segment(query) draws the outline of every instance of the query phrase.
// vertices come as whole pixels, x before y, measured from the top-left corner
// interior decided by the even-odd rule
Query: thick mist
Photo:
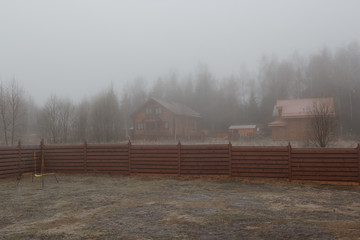
[[[141,77],[150,85],[165,73],[172,72],[182,75],[196,72],[198,64],[206,64],[216,78],[221,79],[233,74],[239,75],[245,65],[250,73],[256,73],[261,66],[262,56],[276,56],[281,60],[295,52],[307,56],[325,47],[335,49],[355,41],[359,41],[360,31],[356,23],[360,22],[358,11],[360,5],[358,1],[287,1],[283,0],[269,1],[162,1],[96,1],[92,0],[51,2],[42,0],[33,2],[25,1],[0,1],[0,80],[7,81],[15,78],[33,97],[37,104],[43,105],[48,97],[53,94],[69,98],[77,102],[84,98],[93,96],[101,89],[113,83],[116,88],[122,88],[129,82]]]

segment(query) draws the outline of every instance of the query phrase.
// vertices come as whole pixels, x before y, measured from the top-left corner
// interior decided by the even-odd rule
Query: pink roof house
[[[332,114],[335,118],[334,103],[333,98],[310,98],[306,99],[278,100],[274,108],[273,113],[274,121],[267,125],[272,128],[272,136],[273,140],[304,140],[308,138],[312,130],[311,120],[314,116],[313,110],[314,106],[325,105],[332,109]]]

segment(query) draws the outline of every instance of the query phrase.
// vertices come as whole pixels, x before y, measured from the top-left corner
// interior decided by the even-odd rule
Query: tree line
[[[150,84],[143,78],[138,78],[130,82],[122,90],[118,91],[112,86],[89,99],[85,99],[79,103],[74,103],[70,98],[63,98],[56,95],[51,95],[42,106],[37,106],[15,80],[0,83],[0,129],[1,135],[0,144],[13,145],[25,135],[34,134],[50,143],[78,143],[86,139],[90,142],[118,142],[129,138],[132,125],[131,114],[151,97],[155,97],[170,101],[180,102],[201,113],[200,128],[215,132],[226,131],[231,124],[261,124],[265,126],[273,120],[272,113],[277,99],[333,97],[335,101],[336,113],[339,124],[338,134],[342,136],[349,135],[360,136],[360,109],[357,105],[360,101],[360,47],[356,41],[333,51],[325,48],[307,57],[302,56],[296,53],[285,59],[280,60],[275,57],[264,56],[260,62],[258,72],[250,72],[244,67],[236,74],[232,74],[222,79],[216,78],[205,65],[199,65],[195,73],[184,75],[170,73],[159,78],[154,82]]]

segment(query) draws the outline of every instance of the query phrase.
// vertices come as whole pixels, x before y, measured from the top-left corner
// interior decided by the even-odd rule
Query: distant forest
[[[216,79],[206,66],[199,66],[195,73],[180,76],[174,73],[159,77],[157,81],[149,86],[146,79],[140,78],[130,81],[125,89],[120,90],[110,87],[94,96],[76,104],[70,99],[54,95],[50,96],[43,106],[37,106],[23,88],[17,84],[16,79],[0,83],[0,145],[13,145],[24,136],[34,135],[38,138],[43,138],[49,143],[78,143],[87,140],[91,142],[116,142],[127,139],[126,132],[132,125],[131,114],[151,97],[182,103],[192,108],[201,114],[200,129],[207,129],[213,132],[226,131],[231,124],[262,124],[266,126],[273,119],[272,112],[277,99],[315,98],[322,97],[334,97],[339,128],[337,132],[338,136],[360,136],[360,130],[360,48],[358,42],[354,42],[335,50],[323,49],[318,52],[306,57],[296,53],[285,59],[280,60],[275,57],[264,56],[260,62],[257,73],[251,73],[244,68],[240,70],[238,74],[232,74],[222,79]]]

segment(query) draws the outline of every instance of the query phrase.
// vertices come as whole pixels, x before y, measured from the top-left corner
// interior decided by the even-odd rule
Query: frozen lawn
[[[335,186],[279,182],[254,182],[231,179],[188,178],[102,175],[58,175],[60,182],[57,184],[53,176],[47,176],[43,191],[39,179],[31,183],[31,176],[24,176],[17,188],[15,179],[0,179],[0,239],[273,239],[360,239],[360,186]]]

